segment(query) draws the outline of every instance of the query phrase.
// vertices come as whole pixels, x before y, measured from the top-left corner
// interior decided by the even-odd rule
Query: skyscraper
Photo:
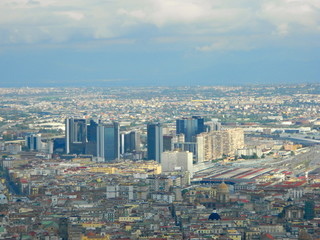
[[[201,133],[205,131],[204,120],[204,119],[198,116],[194,116],[190,118],[177,119],[176,122],[176,134],[181,134],[182,132],[185,136],[185,142],[193,142],[197,141],[195,139],[196,135]]]
[[[119,124],[115,122],[108,124],[99,124],[97,127],[97,157],[107,162],[107,161],[111,161],[119,158],[120,156],[120,141],[119,128]]]
[[[161,154],[163,151],[163,140],[162,127],[160,123],[149,123],[147,126],[147,147],[148,159],[150,160],[154,160],[158,162],[161,162]]]
[[[86,154],[91,154],[89,155],[97,156],[97,129],[98,125],[94,120],[90,120],[90,124],[87,127],[87,139],[86,150]]]
[[[120,152],[121,156],[123,154],[125,154],[125,139],[126,133],[120,133],[119,137],[120,135]]]
[[[86,121],[85,119],[81,119],[68,118],[65,122],[65,134],[66,132],[65,139],[66,137],[65,146],[65,151],[68,155],[70,153],[73,154],[85,154],[87,137],[87,126]]]
[[[129,152],[139,151],[140,149],[140,134],[136,131],[132,131],[126,134],[125,133],[124,142],[124,149],[125,153],[131,153]]]
[[[40,151],[42,147],[41,136],[41,134],[32,134],[28,136],[26,136],[25,140],[26,140],[25,142],[26,148],[27,146],[30,151]]]

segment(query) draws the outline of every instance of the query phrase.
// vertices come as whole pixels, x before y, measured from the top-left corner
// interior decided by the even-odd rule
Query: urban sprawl
[[[269,239],[320,239],[320,84],[241,86],[236,87],[202,86],[189,87],[75,88],[0,88],[0,239],[78,240],[115,239],[159,240],[172,239],[230,239],[234,240]]]

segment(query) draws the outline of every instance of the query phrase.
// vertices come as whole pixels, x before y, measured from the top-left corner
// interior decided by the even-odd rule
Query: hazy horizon
[[[320,4],[313,0],[264,0],[256,2],[244,0],[237,1],[203,0],[150,0],[134,1],[130,0],[108,1],[93,0],[88,2],[84,0],[63,2],[56,0],[5,0],[0,3],[1,14],[0,19],[0,70],[1,74],[0,87],[27,87],[92,86],[105,87],[124,86],[225,85],[267,84],[272,83],[318,83],[320,74]]]

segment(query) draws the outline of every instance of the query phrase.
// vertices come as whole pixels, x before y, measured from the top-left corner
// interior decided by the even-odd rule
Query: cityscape
[[[225,86],[217,86],[87,87],[26,87],[0,88],[0,239],[39,239],[43,240],[132,239],[142,240],[195,239],[267,240],[272,239],[320,239],[320,84],[315,83],[277,84]]]
[[[275,240],[320,240],[320,0],[262,0],[258,1],[238,0],[49,0],[0,0],[0,240]]]

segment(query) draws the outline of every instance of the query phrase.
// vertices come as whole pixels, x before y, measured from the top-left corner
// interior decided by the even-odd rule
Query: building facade
[[[159,123],[151,123],[147,125],[147,149],[148,159],[150,160],[154,160],[160,163],[161,161],[161,154],[163,151],[163,142],[162,125]]]
[[[104,161],[106,162],[114,160],[119,158],[120,156],[120,141],[119,128],[119,124],[115,122],[108,124],[99,124],[97,127],[97,156],[99,161]]]
[[[79,119],[69,118],[65,120],[65,134],[66,132],[65,139],[65,152],[68,154],[72,153],[73,154],[85,154],[87,137],[87,124],[85,119]]]
[[[161,163],[162,171],[166,172],[169,171],[173,171],[177,170],[186,171],[193,173],[193,156],[191,152],[183,151],[184,152],[176,151],[170,151],[166,152],[162,153]]]
[[[40,151],[42,149],[41,134],[32,134],[28,136],[26,136],[25,146],[31,151]]]
[[[190,118],[186,118],[178,119],[176,121],[176,134],[184,134],[185,136],[185,142],[195,142],[195,139],[196,135],[201,133],[205,131],[204,119],[198,116],[194,116]]]

